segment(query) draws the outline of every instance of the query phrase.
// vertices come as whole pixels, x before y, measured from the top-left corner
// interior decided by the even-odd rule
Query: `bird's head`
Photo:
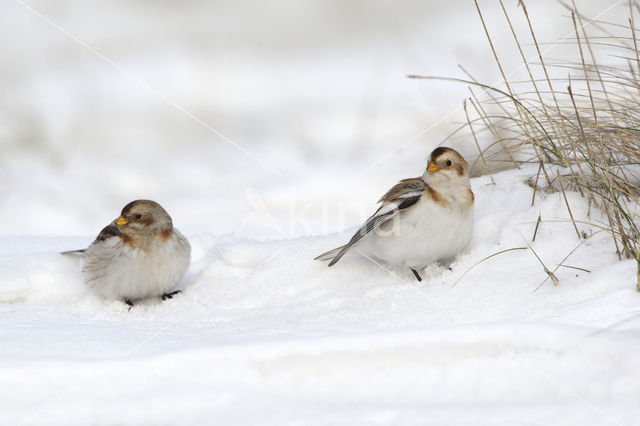
[[[438,147],[432,151],[430,155],[427,168],[424,175],[425,180],[434,180],[469,179],[469,165],[459,153],[453,149],[446,147]]]
[[[173,229],[172,219],[162,206],[155,202],[150,200],[136,200],[127,204],[122,210],[119,218],[113,222],[120,228],[140,233],[152,233],[156,232],[169,231]]]

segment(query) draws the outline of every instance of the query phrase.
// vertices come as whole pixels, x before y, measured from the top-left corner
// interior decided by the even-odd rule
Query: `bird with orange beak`
[[[372,216],[360,227],[347,244],[319,255],[316,260],[329,261],[328,266],[333,266],[349,251],[357,251],[380,260],[391,265],[409,268],[418,281],[422,280],[419,271],[434,262],[449,263],[470,243],[473,229],[473,215],[474,195],[470,187],[469,166],[463,157],[455,150],[445,147],[437,147],[430,155],[427,167],[422,176],[414,178],[404,179],[394,186],[379,200],[380,206]]]
[[[85,282],[99,295],[107,299],[121,300],[131,306],[137,301],[152,297],[160,297],[164,300],[180,292],[176,288],[186,272],[190,262],[191,247],[187,240],[173,225],[172,219],[160,204],[150,200],[136,200],[127,204],[122,210],[120,216],[101,231],[95,240],[87,249],[66,252],[62,254],[83,254]]]

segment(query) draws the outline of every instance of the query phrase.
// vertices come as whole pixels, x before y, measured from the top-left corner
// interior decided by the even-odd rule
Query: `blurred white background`
[[[406,79],[407,74],[466,77],[456,65],[461,64],[482,82],[495,83],[499,76],[473,2],[412,0],[384,1],[153,1],[7,0],[0,4],[0,221],[0,235],[94,235],[118,214],[123,205],[134,198],[151,198],[163,204],[186,235],[202,232],[268,238],[278,238],[332,232],[357,224],[374,209],[375,200],[396,180],[421,174],[430,151],[465,120],[461,105],[470,92],[464,84]],[[553,0],[527,2],[539,38],[548,42],[569,35],[573,29],[566,10]],[[479,1],[508,72],[518,72],[520,61],[497,0]],[[629,10],[622,1],[578,1],[578,7],[585,15],[624,23]],[[515,0],[504,2],[518,29],[525,22]],[[463,138],[454,145],[470,155],[475,149],[471,138]],[[549,57],[563,55],[549,48]]]

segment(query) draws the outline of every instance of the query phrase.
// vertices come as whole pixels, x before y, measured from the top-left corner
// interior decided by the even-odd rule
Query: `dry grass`
[[[639,32],[634,26],[636,15],[640,15],[640,7],[635,0],[628,3],[629,20],[622,23],[610,23],[588,20],[577,11],[574,5],[566,6],[571,15],[572,41],[577,60],[552,63],[544,57],[542,44],[538,41],[524,3],[520,1],[519,10],[528,27],[524,34],[519,34],[512,24],[512,18],[500,0],[507,26],[510,30],[528,78],[526,82],[509,80],[486,26],[482,12],[475,3],[502,78],[499,87],[482,84],[469,75],[468,79],[445,78],[470,85],[471,96],[465,103],[468,125],[477,143],[475,126],[489,134],[493,142],[482,149],[479,160],[488,171],[491,157],[506,159],[515,167],[524,162],[536,162],[539,166],[537,176],[530,178],[534,187],[532,203],[538,190],[555,191],[575,190],[603,212],[607,220],[595,225],[611,234],[619,258],[634,258],[638,265],[638,291],[640,291],[640,224],[637,212],[640,202],[640,69]],[[578,235],[570,205],[564,197],[569,214]],[[557,78],[560,69],[567,78]],[[478,97],[473,89],[483,92]],[[435,78],[420,76],[410,76],[414,78]]]

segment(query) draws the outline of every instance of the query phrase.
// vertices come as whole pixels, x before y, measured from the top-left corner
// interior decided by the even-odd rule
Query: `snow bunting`
[[[468,164],[458,152],[450,148],[438,147],[430,155],[427,169],[421,177],[404,179],[394,186],[379,200],[381,204],[377,211],[360,227],[347,244],[322,254],[314,259],[323,261],[330,260],[328,267],[338,262],[346,252],[355,247],[366,255],[370,255],[393,265],[409,267],[419,282],[422,280],[417,270],[423,269],[431,263],[437,261],[448,262],[467,246],[472,236],[474,195],[470,187]]]
[[[122,210],[120,216],[101,231],[95,240],[87,249],[66,252],[62,254],[83,253],[84,261],[83,271],[86,283],[100,295],[106,298],[120,300],[132,306],[134,301],[154,296],[160,296],[164,300],[180,292],[175,288],[184,275],[190,262],[191,247],[186,238],[173,226],[171,217],[158,203],[148,200],[135,200],[126,205]]]

